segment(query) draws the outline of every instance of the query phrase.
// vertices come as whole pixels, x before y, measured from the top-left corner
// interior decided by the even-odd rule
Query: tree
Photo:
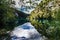
[[[60,1],[58,0],[42,0],[40,4],[36,7],[34,11],[32,11],[30,16],[29,17],[30,22],[34,25],[38,32],[42,34],[43,35],[44,35],[50,39],[51,40],[59,40],[60,38],[60,33],[59,35],[60,31],[59,33],[60,29],[60,26],[59,28],[60,24],[59,21],[60,23],[59,19],[60,21],[60,13],[59,15],[60,11],[60,5],[59,7],[60,3],[59,4]]]
[[[10,2],[7,2],[10,0],[0,0],[0,33],[3,28],[5,32],[5,30],[9,30],[14,29],[12,28],[16,26],[16,20],[17,18],[15,14],[15,10],[14,9],[10,7]]]

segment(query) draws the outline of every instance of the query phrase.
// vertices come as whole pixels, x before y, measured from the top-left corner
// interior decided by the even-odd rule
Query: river
[[[12,30],[11,34],[10,32],[11,40],[45,40],[45,37],[40,34],[34,27],[30,22],[27,22],[14,28],[14,30]],[[14,0],[16,3],[17,4],[13,6],[18,10],[23,12],[27,14],[30,14],[41,1],[42,0],[31,0],[31,3],[29,2],[30,0],[25,0],[23,1],[19,0],[21,1],[17,0],[19,1]]]

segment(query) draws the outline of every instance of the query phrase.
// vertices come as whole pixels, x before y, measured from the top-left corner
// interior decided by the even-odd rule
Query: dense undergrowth
[[[32,11],[30,16],[29,17],[30,22],[33,24],[40,34],[41,33],[43,35],[44,35],[48,38],[50,39],[48,40],[60,40],[60,1],[58,0],[42,0],[40,4],[36,7],[34,11]]]

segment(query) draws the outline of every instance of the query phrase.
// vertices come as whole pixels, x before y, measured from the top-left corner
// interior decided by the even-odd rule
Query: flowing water
[[[26,22],[28,23],[24,23],[24,24],[14,28],[14,29],[11,33],[11,40],[45,40],[45,38],[40,34],[38,32],[34,27],[33,24],[32,26],[30,22]]]
[[[27,14],[30,14],[31,12],[32,11],[36,8],[34,7],[38,7],[36,6],[40,4],[39,3],[43,0],[11,0],[16,2],[15,3],[13,6],[14,7],[18,10],[23,12]]]

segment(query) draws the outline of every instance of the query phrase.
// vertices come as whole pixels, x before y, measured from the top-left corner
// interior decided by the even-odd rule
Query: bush
[[[16,11],[14,9],[10,7],[10,4],[6,1],[8,0],[0,0],[0,30],[1,32],[3,28],[4,32],[5,30],[9,30],[14,29],[12,28],[16,26],[16,20],[17,18],[14,12]]]
[[[58,0],[52,0],[54,1],[50,0],[44,0],[34,9],[36,10],[32,11],[30,16],[29,17],[30,22],[34,25],[37,30],[37,31],[43,35],[44,35],[50,39],[48,40],[59,40],[60,38],[60,22],[59,24],[60,20],[60,10],[59,3],[60,1]],[[51,6],[48,5],[51,4]]]

